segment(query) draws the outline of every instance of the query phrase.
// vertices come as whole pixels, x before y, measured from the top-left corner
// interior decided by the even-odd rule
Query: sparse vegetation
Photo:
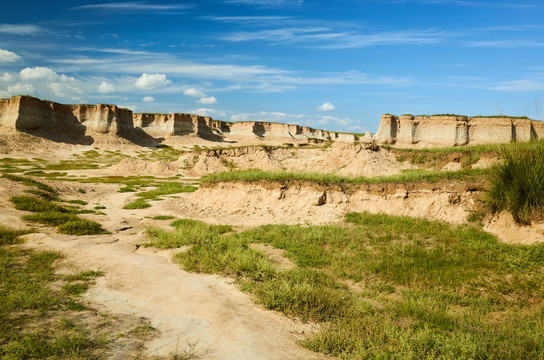
[[[343,176],[332,174],[308,173],[271,172],[259,170],[245,170],[219,173],[203,176],[201,180],[203,183],[212,182],[237,181],[253,182],[262,180],[277,181],[299,180],[316,182],[323,184],[358,184],[415,182],[419,181],[436,182],[443,180],[474,180],[477,176],[485,174],[487,170],[481,169],[465,169],[458,171],[443,171],[421,170],[405,170],[401,175],[381,176],[369,178],[365,177],[355,177]]]
[[[515,246],[498,243],[496,238],[470,226],[454,227],[448,224],[412,218],[364,214],[347,214],[346,219],[350,226],[297,226],[275,225],[263,226],[240,233],[220,234],[214,226],[183,220],[174,232],[148,228],[151,245],[162,247],[191,246],[188,250],[174,256],[186,270],[208,273],[218,273],[235,277],[243,289],[251,293],[267,308],[281,311],[293,317],[320,322],[323,330],[302,342],[308,349],[347,359],[375,358],[424,359],[537,359],[544,351],[542,315],[543,311],[544,245]],[[264,243],[285,250],[287,255],[297,266],[291,269],[280,269],[264,255],[250,247],[250,243]]]
[[[149,191],[138,193],[137,196],[143,199],[154,199],[160,196],[181,193],[193,192],[197,190],[197,187],[192,186],[177,182],[167,182],[159,185],[159,187],[155,189]]]
[[[107,233],[99,224],[93,221],[80,218],[75,214],[95,211],[89,210],[81,210],[77,208],[71,208],[59,205],[53,202],[55,200],[61,200],[51,194],[57,194],[54,189],[46,187],[47,191],[30,191],[39,197],[25,195],[12,197],[11,200],[17,210],[33,212],[35,214],[25,215],[22,217],[24,220],[37,222],[51,226],[57,226],[60,233],[75,235],[90,235]],[[33,180],[28,182],[26,178],[11,178],[11,180],[21,182],[28,186],[35,186],[40,183]]]
[[[169,215],[158,215],[151,218],[154,220],[171,220],[175,218],[175,216]]]
[[[152,205],[142,199],[136,199],[136,200],[124,206],[123,209],[127,209],[131,210],[136,209],[143,209],[151,207]]]
[[[29,231],[13,230],[0,227],[0,358],[6,359],[86,359],[94,357],[107,346],[107,340],[98,333],[91,334],[87,325],[73,312],[86,309],[78,297],[90,284],[92,277],[73,279],[69,277],[65,278],[55,274],[56,263],[63,257],[59,252],[39,252],[8,247],[4,246],[21,241],[16,237]],[[59,282],[65,282],[61,290],[56,290]]]

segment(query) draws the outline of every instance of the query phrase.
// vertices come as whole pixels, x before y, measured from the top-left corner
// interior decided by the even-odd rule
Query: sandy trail
[[[95,187],[95,192],[86,195],[88,200],[95,199],[105,206],[108,219],[101,221],[113,234],[109,235],[76,237],[67,235],[38,233],[27,235],[26,246],[37,249],[58,250],[65,254],[69,262],[82,269],[94,269],[106,272],[85,295],[95,308],[117,314],[126,314],[149,319],[152,326],[160,330],[160,336],[145,343],[150,356],[166,356],[173,351],[186,349],[191,344],[196,344],[195,351],[202,355],[202,359],[321,359],[325,357],[302,348],[296,341],[312,330],[312,326],[295,322],[278,313],[266,310],[259,306],[247,295],[243,293],[228,279],[213,275],[204,275],[185,272],[176,264],[172,262],[172,251],[161,251],[136,246],[145,241],[141,230],[144,225],[140,219],[145,213],[123,210],[123,205],[131,194],[117,193],[114,186],[104,184]],[[163,203],[159,201],[153,211],[159,213]],[[122,359],[124,354],[118,354],[117,358]]]

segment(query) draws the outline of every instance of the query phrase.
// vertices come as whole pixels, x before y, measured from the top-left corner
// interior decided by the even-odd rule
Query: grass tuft
[[[108,233],[103,229],[99,223],[85,219],[77,219],[68,221],[58,227],[58,231],[63,234],[74,235],[80,235],[78,236],[87,235],[99,235]]]
[[[541,214],[544,209],[544,141],[535,141],[535,142],[510,144],[501,148],[504,161],[492,167],[490,178],[492,187],[488,194],[488,202],[493,211],[508,210],[518,223],[528,224],[534,216]]]
[[[123,209],[143,209],[151,207],[152,205],[142,199],[138,199],[128,204],[123,207]]]

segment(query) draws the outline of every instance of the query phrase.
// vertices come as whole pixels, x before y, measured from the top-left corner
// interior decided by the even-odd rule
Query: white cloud
[[[28,84],[18,83],[11,86],[8,86],[7,93],[11,95],[24,95],[34,93],[35,89],[32,85]]]
[[[80,100],[82,95],[84,94],[83,90],[77,87],[76,85],[64,82],[54,82],[48,85],[55,95],[65,98],[69,98],[73,100]]]
[[[36,67],[32,68],[26,68],[20,71],[20,78],[24,81],[45,80],[52,81],[56,80],[58,76],[56,72],[49,68],[45,67]]]
[[[206,94],[200,91],[193,88],[188,88],[190,89],[186,89],[183,94],[189,96],[201,98],[206,97]]]
[[[493,90],[506,91],[537,91],[544,90],[544,82],[538,82],[531,79],[521,79],[523,80],[506,81],[494,86],[488,87]]]
[[[217,103],[217,99],[214,97],[202,97],[198,102],[198,103],[203,104],[213,104]]]
[[[71,8],[74,10],[86,10],[91,9],[113,11],[126,12],[149,11],[159,11],[164,12],[178,10],[185,10],[190,9],[195,6],[191,4],[172,4],[167,5],[161,4],[147,4],[141,1],[135,2],[116,2],[97,4],[85,5]]]
[[[217,111],[213,109],[209,108],[200,108],[198,109],[189,111],[192,113],[197,114],[201,116],[207,116],[216,118],[220,117],[222,118],[226,117],[226,113]]]
[[[113,93],[117,91],[114,85],[111,84],[105,81],[102,81],[98,88],[99,93],[105,94],[109,93]]]
[[[45,67],[36,67],[32,68],[26,68],[20,71],[18,75],[14,75],[6,73],[2,76],[2,80],[12,84],[6,89],[10,95],[25,94],[35,94],[40,97],[56,100],[82,101],[82,97],[85,93],[84,89],[85,83],[63,74],[58,74],[52,69]]]
[[[14,62],[21,59],[18,55],[10,51],[6,50],[0,49],[0,63],[4,62]]]
[[[34,35],[42,32],[41,28],[35,25],[28,25],[8,24],[0,24],[0,33],[14,35]]]
[[[144,102],[151,103],[155,101],[154,97],[150,96],[147,96],[142,99]]]
[[[141,89],[156,89],[165,87],[173,83],[167,79],[166,75],[162,74],[151,74],[143,73],[137,80],[134,84],[136,88]]]
[[[357,126],[356,122],[349,118],[342,118],[331,116],[300,114],[292,114],[281,112],[275,112],[259,111],[261,112],[234,114],[230,116],[230,121],[255,121],[274,122],[294,124],[307,126],[329,130],[332,128],[348,129],[353,126]]]
[[[328,102],[326,102],[324,103],[315,109],[322,112],[326,112],[333,111],[336,109],[334,105]]]
[[[13,75],[9,73],[4,73],[0,79],[1,80],[5,82],[10,82],[14,80],[15,79]]]

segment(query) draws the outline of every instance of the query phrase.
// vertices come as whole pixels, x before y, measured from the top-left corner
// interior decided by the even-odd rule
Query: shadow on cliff
[[[120,137],[138,146],[147,147],[154,147],[166,140],[162,137],[158,138],[153,137],[140,128],[136,127],[129,131],[125,131],[117,135]]]
[[[63,143],[73,145],[92,145],[94,142],[93,136],[86,135],[86,127],[80,124],[67,127],[52,127],[33,129],[17,128],[18,131],[59,143]]]

